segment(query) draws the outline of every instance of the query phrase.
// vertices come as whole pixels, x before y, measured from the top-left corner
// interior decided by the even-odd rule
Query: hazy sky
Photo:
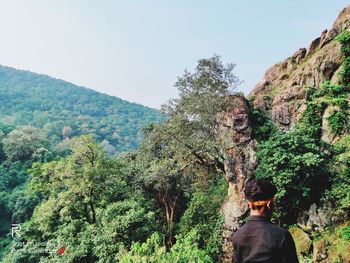
[[[212,56],[214,54],[221,55],[224,61],[237,64],[235,72],[244,82],[239,89],[247,94],[262,77],[267,68],[291,55],[300,47],[307,47],[312,39],[318,37],[323,30],[330,27],[341,9],[350,4],[350,1],[336,0],[215,0],[59,0],[0,0],[0,64],[43,74],[62,79],[131,101],[157,108],[169,99],[177,96],[177,91],[173,84],[186,68],[192,71],[198,59]]]

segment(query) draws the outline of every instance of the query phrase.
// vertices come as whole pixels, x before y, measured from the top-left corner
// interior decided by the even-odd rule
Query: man
[[[233,236],[234,253],[233,257],[235,263],[251,263],[255,262],[266,263],[298,263],[295,245],[291,234],[286,230],[277,226],[273,225],[270,221],[272,215],[274,204],[274,197],[277,191],[276,187],[267,180],[258,179],[254,179],[247,182],[244,189],[244,194],[249,203],[250,212],[250,216],[247,220],[247,223],[235,232]]]

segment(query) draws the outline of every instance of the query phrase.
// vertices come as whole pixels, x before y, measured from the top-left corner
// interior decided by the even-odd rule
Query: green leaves
[[[167,252],[164,246],[161,245],[162,238],[158,233],[154,233],[146,242],[142,244],[138,243],[133,244],[131,248],[130,252],[125,252],[120,253],[120,263],[166,263],[170,262],[177,263],[209,263],[214,262],[210,257],[205,251],[198,248],[198,243],[197,243],[199,236],[196,231],[192,231],[185,235],[178,235],[176,244]]]
[[[162,135],[166,138],[175,158],[181,166],[195,167],[199,165],[218,170],[224,173],[223,168],[223,154],[217,135],[218,121],[217,117],[218,113],[226,109],[228,104],[226,99],[240,83],[238,79],[233,73],[234,65],[232,64],[224,65],[219,56],[214,55],[213,57],[199,60],[195,71],[192,73],[185,71],[184,75],[179,78],[175,85],[179,91],[179,98],[172,100],[167,104],[162,106],[163,112],[169,117],[162,127]]]
[[[155,218],[155,213],[151,211],[152,203],[145,199],[138,187],[133,185],[132,170],[127,162],[127,157],[112,160],[107,158],[101,146],[96,143],[92,136],[84,136],[72,139],[72,154],[66,158],[48,163],[35,163],[30,170],[30,180],[25,192],[30,198],[40,197],[40,202],[36,207],[32,218],[24,224],[23,241],[28,242],[44,242],[43,249],[48,252],[37,254],[35,261],[50,262],[74,262],[78,261],[89,262],[116,262],[116,256],[122,247],[128,248],[132,241],[145,241],[149,235],[158,229]],[[58,242],[66,248],[66,253],[62,255],[55,253],[60,247],[49,248],[45,242]],[[8,257],[27,259],[31,257],[21,250],[13,250]]]
[[[327,197],[336,204],[336,212],[341,215],[350,215],[350,135],[346,135],[334,145],[335,154],[333,158],[331,167],[331,171],[333,175],[331,179],[332,184],[332,188],[327,193]]]
[[[350,56],[350,32],[346,30],[345,30],[341,32],[335,39],[341,43],[341,52],[346,56]]]
[[[222,236],[221,237],[222,220],[220,210],[222,204],[227,194],[227,183],[223,176],[218,175],[218,178],[207,181],[208,186],[197,189],[193,194],[191,199],[188,204],[188,208],[184,213],[179,223],[179,233],[186,235],[194,229],[198,234],[198,246],[209,254],[214,261],[218,261],[220,256]]]
[[[273,133],[277,131],[277,127],[276,126],[270,118],[264,112],[259,109],[253,109],[252,111],[251,118],[253,138],[254,138],[260,142],[265,140],[269,138]]]
[[[4,152],[8,160],[13,161],[39,160],[40,161],[45,160],[45,156],[48,151],[46,148],[47,140],[44,134],[39,130],[33,127],[29,126],[23,126],[15,129],[10,132],[7,137],[2,140]]]
[[[285,222],[293,222],[298,213],[302,209],[307,208],[313,202],[318,201],[327,183],[327,177],[324,169],[326,165],[324,152],[322,148],[314,134],[309,128],[300,124],[291,131],[287,133],[277,132],[268,140],[264,141],[258,148],[257,156],[259,159],[259,164],[256,171],[256,177],[261,178],[268,178],[274,182],[278,188],[277,199],[277,203],[282,215],[281,220]]]
[[[150,234],[157,230],[155,219],[155,214],[147,209],[145,205],[146,200],[136,196],[135,198],[110,204],[107,208],[98,212],[98,220],[99,224],[97,227],[97,235],[92,238],[94,243],[94,254],[101,259],[99,262],[116,262],[118,258],[116,256],[121,248],[122,247],[130,247],[132,242],[139,241],[145,241]]]

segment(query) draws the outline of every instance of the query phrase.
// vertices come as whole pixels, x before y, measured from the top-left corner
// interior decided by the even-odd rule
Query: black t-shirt
[[[298,263],[295,245],[292,236],[287,230],[272,224],[271,222],[264,217],[260,216],[250,216],[247,221],[247,223],[237,230],[233,235],[234,252],[233,257],[235,263],[252,263],[256,262],[265,263]]]

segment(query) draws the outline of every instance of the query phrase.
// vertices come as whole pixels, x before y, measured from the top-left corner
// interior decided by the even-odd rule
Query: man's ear
[[[267,206],[270,210],[272,205],[273,207],[275,200],[274,196],[267,204]]]
[[[254,206],[251,202],[248,202],[248,205],[250,209],[253,209],[253,205]]]
[[[272,202],[270,201],[265,205],[270,209],[271,209],[271,206]]]

